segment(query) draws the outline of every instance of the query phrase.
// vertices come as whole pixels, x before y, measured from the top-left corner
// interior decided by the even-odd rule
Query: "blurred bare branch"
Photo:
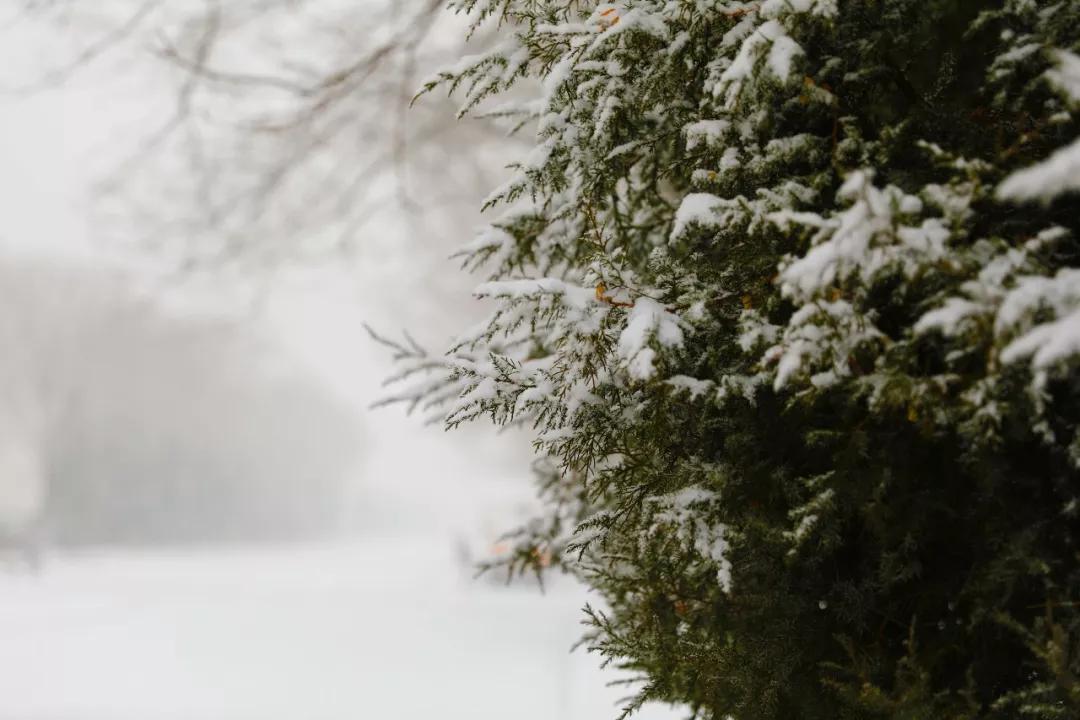
[[[59,86],[69,81],[76,74],[100,57],[108,53],[143,28],[152,14],[161,4],[161,0],[141,0],[133,12],[117,26],[110,29],[80,50],[74,57],[58,67],[49,69],[45,74],[17,87],[5,89],[7,93],[28,94]],[[29,3],[25,9],[27,13],[32,12],[39,3]]]
[[[277,265],[353,252],[362,237],[379,243],[371,223],[389,213],[416,225],[414,236],[462,238],[473,224],[476,202],[501,168],[505,144],[502,133],[483,123],[457,123],[447,102],[432,99],[409,112],[409,104],[422,79],[417,74],[443,65],[462,54],[458,33],[446,31],[457,20],[441,12],[442,0],[242,0],[163,3],[158,0],[111,0],[89,9],[73,0],[43,3],[25,1],[24,12],[40,21],[62,23],[68,33],[84,28],[94,38],[58,67],[46,72],[39,88],[72,81],[80,69],[112,52],[117,64],[114,74],[132,65],[154,74],[156,120],[125,141],[131,151],[105,173],[98,186],[106,216],[123,219],[110,234],[131,236],[131,218],[136,218],[145,247],[175,258],[177,269],[192,272],[238,266],[257,273]],[[171,93],[160,92],[161,79],[173,85]],[[139,59],[158,58],[156,66]]]

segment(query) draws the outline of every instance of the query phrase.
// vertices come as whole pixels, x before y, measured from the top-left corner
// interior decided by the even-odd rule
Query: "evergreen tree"
[[[489,320],[461,335],[446,357],[430,358],[413,344],[397,345],[404,387],[394,398],[432,409],[451,426],[479,417],[534,426],[538,479],[550,512],[519,531],[510,571],[542,570],[552,557],[601,593],[606,610],[588,610],[588,645],[646,680],[629,710],[650,699],[684,703],[701,718],[1080,718],[1080,198],[1080,3],[1076,0],[636,0],[600,5],[574,0],[454,0],[451,7],[501,29],[501,43],[439,74],[424,89],[446,88],[463,100],[461,114],[499,118],[536,137],[535,147],[487,202],[493,221],[462,254],[467,267],[487,278],[475,292],[494,306]]]

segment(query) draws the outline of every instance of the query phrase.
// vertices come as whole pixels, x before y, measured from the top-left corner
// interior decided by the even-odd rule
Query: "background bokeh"
[[[623,677],[581,650],[570,653],[587,593],[567,579],[553,578],[544,595],[530,581],[509,585],[473,577],[473,563],[498,551],[497,537],[531,511],[528,437],[477,426],[446,433],[394,408],[370,411],[392,369],[387,352],[366,336],[364,323],[392,335],[404,329],[435,350],[480,313],[470,279],[447,257],[473,234],[481,201],[521,142],[488,125],[455,122],[452,101],[435,97],[408,111],[412,92],[434,68],[464,51],[458,22],[432,13],[442,3],[318,0],[27,2],[5,6],[0,21],[0,569],[0,720],[277,720],[360,718],[613,718],[624,689],[604,684]],[[647,708],[642,717],[668,717],[666,708]]]

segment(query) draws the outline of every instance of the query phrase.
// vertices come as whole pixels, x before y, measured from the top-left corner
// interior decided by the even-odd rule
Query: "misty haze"
[[[529,516],[533,502],[527,439],[466,429],[451,437],[393,408],[371,411],[396,366],[363,326],[398,335],[403,328],[435,346],[462,317],[480,317],[449,253],[471,237],[485,189],[499,179],[510,142],[492,128],[456,124],[451,106],[438,100],[408,112],[411,95],[432,66],[458,54],[460,26],[430,3],[155,3],[117,0],[103,3],[12,3],[2,13],[0,265],[0,709],[2,720],[272,720],[368,718],[502,718],[585,718],[612,713],[622,690],[605,688],[595,659],[576,651],[582,590],[556,577],[542,596],[534,579],[477,574],[477,564],[505,552],[498,537]],[[361,80],[312,100],[257,83],[213,82],[187,63],[207,52],[222,71],[313,82],[353,63],[371,63]],[[557,689],[522,705],[539,684]]]

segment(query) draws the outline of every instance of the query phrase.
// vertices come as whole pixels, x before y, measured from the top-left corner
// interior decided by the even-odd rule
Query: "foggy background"
[[[469,293],[475,282],[447,258],[476,229],[479,204],[522,144],[489,125],[454,121],[454,102],[434,97],[407,111],[420,80],[462,53],[460,25],[427,0],[11,1],[0,12],[0,638],[0,720],[285,720],[357,718],[613,718],[624,690],[603,685],[620,677],[581,650],[570,654],[587,594],[567,579],[556,579],[541,596],[534,584],[475,580],[473,564],[497,551],[497,536],[528,515],[531,499],[528,438],[477,426],[447,434],[393,408],[369,411],[393,365],[362,325],[393,335],[404,329],[436,351],[482,310]],[[669,717],[666,708],[647,708],[640,718]]]

